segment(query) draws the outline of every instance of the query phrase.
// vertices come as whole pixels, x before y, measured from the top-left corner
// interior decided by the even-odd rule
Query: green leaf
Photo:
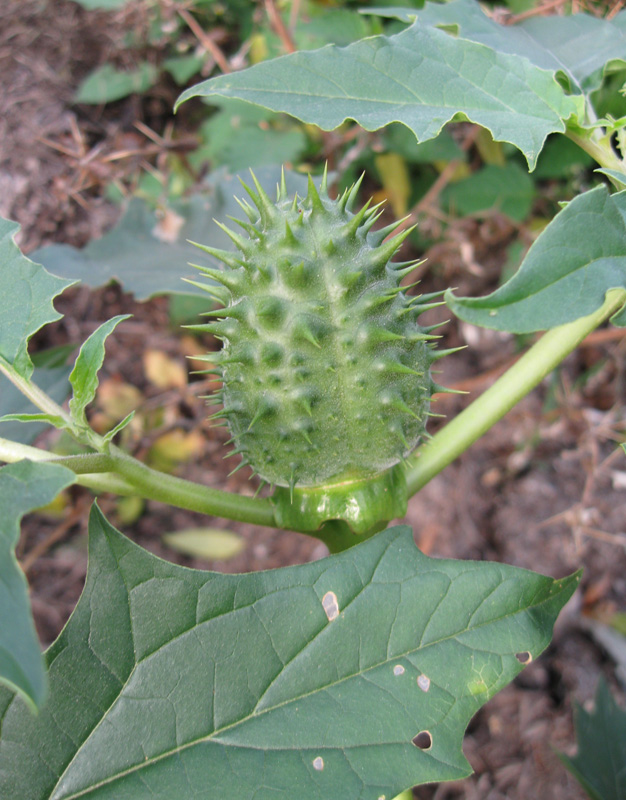
[[[441,195],[441,200],[444,208],[463,216],[475,215],[496,210],[506,215],[515,221],[522,222],[530,212],[535,195],[535,185],[529,174],[515,163],[509,163],[502,167],[489,165],[475,172],[467,178],[445,187]]]
[[[156,81],[158,77],[158,69],[148,62],[142,62],[133,70],[118,70],[111,64],[106,64],[92,72],[80,85],[75,96],[75,102],[86,104],[104,104],[118,100],[135,93],[140,94],[145,93]]]
[[[592,800],[623,800],[626,795],[626,712],[620,709],[611,694],[603,678],[600,678],[596,692],[594,712],[589,713],[579,706],[576,710],[575,723],[578,746],[578,754],[571,758],[559,752],[561,760],[581,784]]]
[[[198,166],[207,161],[215,165],[224,165],[234,171],[252,167],[297,161],[307,144],[305,132],[291,120],[288,120],[289,126],[280,125],[277,116],[242,101],[220,101],[220,110],[202,125],[201,132],[204,143],[189,157],[193,166]]]
[[[582,116],[583,97],[566,96],[551,74],[516,56],[499,53],[483,45],[452,37],[438,29],[417,23],[397,35],[372,37],[340,49],[331,45],[315,51],[299,52],[234,73],[211,79],[185,91],[179,99],[177,105],[195,96],[237,98],[274,110],[286,112],[307,123],[314,123],[327,131],[351,118],[367,130],[375,130],[393,122],[401,122],[413,131],[418,141],[434,138],[445,124],[452,120],[467,119],[489,129],[496,140],[511,142],[523,152],[532,169],[548,133],[565,131],[565,122],[571,115]]]
[[[452,0],[446,3],[427,2],[421,10],[402,8],[373,8],[365,12],[394,17],[410,23],[416,17],[421,25],[441,26],[459,33],[460,37],[484,44],[497,52],[524,57],[538,67],[566,75],[571,88],[589,92],[601,85],[604,68],[614,60],[624,61],[626,57],[626,30],[622,20],[608,20],[586,14],[543,16],[531,18],[514,25],[501,25],[484,13],[479,3],[474,0]]]
[[[32,374],[33,366],[27,350],[28,342],[31,336],[47,323],[57,320],[62,316],[54,310],[52,302],[54,298],[70,285],[73,281],[62,280],[50,274],[39,264],[33,262],[21,253],[14,239],[20,225],[0,217],[0,279],[3,289],[0,299],[0,359],[13,366],[20,376],[28,380]]]
[[[599,168],[594,171],[605,175],[609,177],[618,190],[626,189],[626,174],[617,171],[612,169]]]
[[[99,800],[198,799],[274,800],[296,796],[301,800],[377,800],[421,782],[460,778],[471,772],[461,750],[463,732],[472,715],[548,645],[555,617],[577,586],[578,576],[555,580],[501,564],[430,559],[417,551],[409,527],[391,528],[339,555],[305,565],[239,576],[185,569],[160,560],[118,534],[95,508],[91,517],[89,569],[85,589],[71,620],[47,654],[51,687],[50,700],[37,720],[30,718],[19,699],[0,694],[2,737],[0,744],[0,796],[5,800],[23,800],[24,781],[28,780],[29,800],[64,800],[86,796]]]
[[[16,560],[14,551],[18,538],[21,518],[32,510],[50,503],[60,491],[73,483],[75,474],[61,466],[23,461],[0,468],[0,620],[0,681],[14,689],[25,702],[23,706],[25,715],[29,717],[31,711],[42,705],[46,694],[47,683],[38,640],[31,614],[25,577]]]
[[[88,404],[94,399],[98,385],[98,372],[102,366],[105,354],[105,340],[121,321],[130,317],[130,315],[118,315],[99,326],[82,345],[69,379],[73,389],[73,396],[69,404],[72,420],[80,426],[88,426],[85,411]]]
[[[200,71],[204,63],[203,57],[192,55],[182,56],[172,57],[164,60],[163,67],[172,77],[179,86],[183,86],[194,75]]]
[[[234,243],[213,221],[229,222],[228,215],[240,216],[241,210],[232,196],[243,194],[238,175],[231,176],[222,170],[213,175],[205,192],[189,199],[173,201],[164,209],[155,210],[139,199],[132,199],[126,212],[113,230],[79,250],[68,245],[56,244],[41,249],[35,254],[53,274],[84,282],[87,286],[98,287],[116,280],[139,301],[170,293],[207,295],[183,282],[185,278],[197,279],[196,272],[187,262],[215,266],[219,263],[189,243],[194,241],[221,249],[234,250]],[[268,193],[273,194],[280,179],[280,166],[255,169],[255,174]],[[301,194],[306,194],[306,176],[285,171],[290,185]],[[164,216],[169,213],[173,215],[173,225],[164,227]],[[250,175],[246,172],[241,174],[245,181]]]
[[[35,368],[32,377],[34,383],[56,402],[60,404],[64,402],[70,394],[70,385],[68,379],[70,370],[67,366],[49,368]],[[13,414],[25,415],[38,413],[36,407],[4,376],[0,374],[0,417],[6,419],[6,415]],[[31,422],[25,424],[0,421],[0,437],[24,444],[31,444],[47,426],[45,423]]]
[[[455,315],[468,322],[485,327],[519,333],[525,333],[552,328],[590,314],[601,306],[609,289],[626,287],[626,192],[610,195],[605,187],[601,186],[575,198],[551,221],[530,248],[519,270],[508,282],[491,294],[482,298],[455,297],[448,289],[446,302]],[[615,324],[626,325],[623,311],[613,318]]]

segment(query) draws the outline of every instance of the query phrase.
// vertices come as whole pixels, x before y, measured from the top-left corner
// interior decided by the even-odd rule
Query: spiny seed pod
[[[356,215],[349,211],[359,189],[358,183],[334,202],[328,196],[325,175],[319,192],[310,178],[307,198],[288,199],[284,174],[274,203],[252,174],[255,190],[244,185],[254,205],[240,201],[248,221],[235,220],[248,236],[243,236],[221,225],[241,254],[197,245],[224,263],[224,269],[198,268],[221,286],[200,285],[224,306],[207,314],[218,319],[195,329],[209,331],[224,342],[222,352],[207,357],[218,365],[213,371],[222,381],[222,390],[211,399],[223,407],[213,416],[226,418],[235,450],[265,481],[278,486],[307,487],[370,476],[390,468],[410,453],[423,435],[432,392],[436,387],[430,376],[431,363],[440,355],[433,352],[431,329],[418,326],[417,315],[433,305],[434,296],[409,297],[399,283],[417,264],[389,262],[411,230],[405,230],[385,241],[396,225],[376,231],[371,230],[380,213],[366,204]]]

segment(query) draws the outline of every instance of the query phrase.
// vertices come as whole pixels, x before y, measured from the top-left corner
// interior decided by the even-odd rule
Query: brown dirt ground
[[[612,662],[583,630],[580,615],[626,608],[626,559],[624,554],[626,463],[614,440],[624,428],[624,339],[618,334],[598,333],[564,364],[557,379],[549,379],[480,441],[412,500],[406,517],[422,550],[433,556],[496,560],[560,576],[584,566],[582,587],[560,617],[551,647],[475,717],[466,736],[465,751],[476,773],[467,781],[416,788],[417,799],[510,800],[582,800],[584,793],[564,769],[553,751],[573,749],[572,704],[589,702],[600,673],[615,687]],[[86,163],[85,155],[94,145],[115,146],[136,134],[134,120],[154,122],[156,98],[149,109],[130,100],[99,110],[78,109],[70,101],[78,80],[114,50],[122,30],[103,25],[70,0],[0,0],[0,97],[4,113],[0,121],[0,212],[23,225],[21,242],[27,251],[53,240],[79,245],[104,232],[119,212],[103,200],[101,187],[111,176]],[[138,384],[145,406],[166,408],[163,425],[133,443],[144,452],[175,416],[187,431],[199,431],[205,442],[200,459],[180,468],[179,473],[197,481],[251,494],[255,488],[242,471],[228,479],[234,460],[222,458],[225,433],[204,423],[205,409],[192,378],[188,389],[160,391],[138,372],[144,342],[185,364],[182,341],[168,333],[167,300],[138,305],[114,286],[96,292],[74,288],[56,304],[66,317],[37,339],[37,345],[82,341],[98,323],[118,313],[133,312],[134,319],[120,325],[108,348],[102,379]],[[81,590],[86,568],[86,516],[92,497],[77,488],[62,518],[32,517],[25,526],[18,552],[30,580],[35,618],[44,645],[52,641],[70,613]],[[238,572],[302,563],[325,555],[324,545],[304,536],[213,519],[209,524],[239,531],[248,544],[243,553],[226,563],[201,562],[178,556],[161,544],[161,533],[207,522],[200,516],[150,502],[136,523],[120,527],[135,540],[160,555],[191,566]],[[430,257],[435,269],[424,277],[424,291],[440,288],[443,279],[458,285],[462,294],[487,291],[499,256],[498,245],[512,234],[505,221],[463,223]],[[471,397],[490,384],[494,373],[515,355],[514,338],[451,323],[446,334],[446,346],[468,342],[470,350],[443,360],[441,382],[471,389]],[[457,396],[443,396],[439,408],[451,417],[468,401]],[[115,523],[118,509],[114,498],[103,497],[100,505]],[[473,248],[472,270],[466,270],[467,243]],[[43,142],[43,138],[63,145],[65,153]],[[579,380],[594,366],[593,378]]]

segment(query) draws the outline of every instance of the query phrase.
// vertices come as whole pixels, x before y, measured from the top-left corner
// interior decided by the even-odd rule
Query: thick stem
[[[109,491],[123,495],[132,495],[154,500],[201,513],[250,523],[275,527],[274,510],[269,500],[248,497],[206,487],[150,468],[114,447],[109,455],[96,453],[75,456],[59,457],[41,450],[0,439],[0,460],[12,462],[25,458],[36,461],[47,461],[69,468],[77,474],[77,483],[99,491]]]
[[[500,378],[468,407],[450,422],[409,459],[406,472],[408,496],[412,496],[478,439],[528,393],[571,352],[575,349],[587,335],[621,308],[626,300],[626,289],[613,289],[607,293],[605,302],[596,312],[572,322],[550,330],[535,344]]]
[[[77,474],[75,483],[86,487],[97,493],[108,492],[125,496],[134,496],[138,494],[136,488],[119,476],[104,472],[99,474]],[[0,462],[13,463],[26,459],[36,462],[52,462],[63,465],[63,459],[54,454],[43,450],[0,438]]]

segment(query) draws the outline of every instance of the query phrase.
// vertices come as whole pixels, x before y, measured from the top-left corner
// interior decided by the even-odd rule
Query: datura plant
[[[88,407],[95,396],[106,343],[123,316],[102,323],[81,347],[70,375],[71,399],[65,407],[44,390],[44,373],[34,370],[27,344],[36,331],[59,318],[52,302],[70,283],[29,260],[16,248],[16,224],[0,220],[0,361],[2,401],[15,398],[2,420],[46,423],[66,432],[82,446],[82,455],[61,456],[11,440],[0,443],[0,591],[0,797],[4,800],[171,800],[280,800],[389,800],[416,784],[462,778],[472,771],[461,751],[463,733],[473,714],[548,646],[557,614],[574,591],[580,576],[554,579],[507,565],[428,558],[417,549],[408,526],[385,527],[405,514],[408,499],[482,435],[604,321],[626,322],[626,164],[626,120],[601,115],[593,105],[606,76],[626,66],[622,13],[607,21],[580,15],[500,27],[471,0],[386,11],[410,26],[392,35],[287,56],[199,84],[183,96],[240,98],[330,129],[351,118],[371,129],[399,120],[421,141],[435,137],[446,121],[468,119],[521,150],[532,170],[548,134],[564,134],[591,154],[617,191],[603,183],[571,200],[536,239],[515,276],[487,298],[461,298],[448,291],[444,298],[451,312],[474,324],[514,332],[546,331],[502,377],[430,437],[425,436],[432,394],[442,390],[433,380],[436,334],[419,324],[419,314],[441,299],[409,290],[413,265],[392,260],[409,230],[377,227],[378,207],[356,207],[358,184],[332,200],[326,177],[298,195],[284,178],[267,186],[253,176],[237,231],[228,229],[234,250],[216,249],[208,219],[201,245],[213,266],[201,266],[210,322],[198,327],[222,340],[222,351],[205,355],[216,384],[214,422],[229,426],[233,451],[268,485],[260,496],[236,495],[149,468],[114,442],[133,414],[103,436],[90,428]],[[15,557],[20,519],[72,484],[157,501],[219,517],[305,533],[323,539],[331,554],[313,563],[239,576],[187,569],[159,560],[115,530],[95,504],[89,520],[89,566],[83,595],[60,637],[41,658],[29,606],[26,582]],[[558,47],[576,36],[577,49]]]

